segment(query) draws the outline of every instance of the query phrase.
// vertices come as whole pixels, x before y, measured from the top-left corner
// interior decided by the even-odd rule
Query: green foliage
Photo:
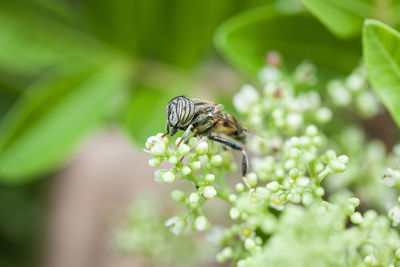
[[[55,77],[35,82],[18,101],[2,121],[0,128],[0,152],[0,176],[4,182],[20,183],[37,175],[50,170],[59,164],[79,138],[95,125],[103,116],[109,100],[117,91],[127,86],[127,78],[126,67],[119,62],[107,64],[98,70],[93,70],[64,77]]]
[[[331,32],[342,38],[349,38],[361,35],[360,34],[364,19],[369,18],[373,18],[381,20],[393,25],[394,25],[400,22],[399,18],[395,12],[400,10],[400,1],[385,1],[363,0],[338,0],[334,1],[326,0],[302,0],[303,4],[307,7],[309,11],[317,17]]]
[[[400,126],[400,51],[400,34],[391,28],[378,21],[372,20],[366,20],[363,31],[363,46],[364,58],[370,80],[376,92],[399,126]]]
[[[280,11],[274,5],[270,5],[249,10],[234,16],[222,24],[217,31],[215,37],[215,43],[217,47],[226,57],[230,61],[242,70],[255,76],[265,63],[265,57],[267,52],[271,50],[277,50],[284,56],[288,65],[292,67],[301,61],[306,58],[312,60],[322,71],[325,70],[331,73],[347,74],[359,64],[360,50],[359,43],[355,41],[339,41],[333,36],[313,18],[303,13],[297,13],[293,14]]]

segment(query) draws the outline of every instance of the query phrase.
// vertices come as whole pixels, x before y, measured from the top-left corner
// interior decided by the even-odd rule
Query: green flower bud
[[[315,190],[315,194],[320,197],[322,197],[325,193],[325,191],[323,187],[317,187]]]
[[[289,171],[289,175],[292,179],[296,179],[299,175],[299,172],[297,168],[294,168]]]
[[[185,194],[180,190],[173,190],[171,193],[171,198],[175,201],[179,202],[183,202],[185,199]]]
[[[243,184],[241,183],[237,183],[235,187],[236,191],[239,192],[243,192],[245,188]]]
[[[149,165],[153,167],[157,167],[160,166],[161,162],[161,159],[156,157],[155,158],[151,158],[148,162]]]
[[[246,178],[247,181],[251,187],[255,187],[257,184],[257,175],[254,173],[249,173]]]

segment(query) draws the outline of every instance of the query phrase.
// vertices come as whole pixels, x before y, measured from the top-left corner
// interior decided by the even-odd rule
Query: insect
[[[233,141],[212,134],[224,134],[244,144],[246,137],[246,129],[240,125],[232,115],[222,111],[222,105],[208,101],[197,99],[190,99],[184,96],[177,96],[170,101],[167,106],[165,111],[167,116],[166,132],[164,136],[170,133],[171,136],[175,135],[178,130],[184,130],[184,133],[178,145],[178,147],[191,130],[195,136],[205,136],[209,139],[227,146],[242,152],[242,176],[246,176],[248,165],[248,158],[246,153],[242,146]],[[173,129],[170,131],[170,126]]]

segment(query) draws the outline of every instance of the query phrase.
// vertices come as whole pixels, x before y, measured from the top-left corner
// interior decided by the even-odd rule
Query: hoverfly
[[[242,152],[242,176],[246,176],[248,165],[248,160],[247,155],[242,146],[232,141],[213,134],[214,133],[224,134],[244,144],[246,137],[246,129],[240,125],[232,115],[222,111],[222,105],[208,101],[197,99],[190,99],[184,96],[177,96],[170,101],[167,106],[165,111],[167,116],[166,132],[164,136],[170,133],[171,136],[175,135],[178,130],[184,130],[182,137],[178,144],[178,147],[191,130],[195,136],[205,136],[209,139],[227,146]],[[170,127],[172,127],[171,133],[170,131]]]

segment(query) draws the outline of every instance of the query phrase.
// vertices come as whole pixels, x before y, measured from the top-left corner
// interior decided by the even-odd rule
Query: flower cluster
[[[400,147],[395,147],[393,154],[387,156],[382,141],[367,139],[361,126],[353,123],[352,119],[333,116],[338,112],[346,111],[356,113],[364,119],[379,114],[381,107],[369,87],[364,70],[361,66],[346,78],[333,80],[326,83],[326,90],[317,89],[323,83],[317,75],[317,68],[309,61],[301,62],[292,73],[287,73],[279,67],[283,64],[279,55],[274,52],[267,55],[268,65],[261,70],[259,76],[263,88],[246,85],[234,96],[233,102],[243,122],[250,130],[246,147],[250,156],[250,171],[242,182],[237,179],[235,184],[228,183],[226,178],[236,172],[234,152],[203,137],[190,137],[178,146],[180,138],[173,141],[160,133],[147,139],[145,151],[152,155],[148,165],[162,168],[155,172],[155,181],[171,184],[181,180],[191,183],[190,190],[173,189],[171,199],[185,207],[185,212],[167,219],[164,224],[173,234],[180,235],[189,224],[194,231],[208,230],[221,247],[215,259],[219,262],[231,261],[233,265],[244,267],[250,266],[398,266],[400,258],[400,236],[396,228],[400,225],[400,199],[394,204],[395,192],[391,192],[389,188],[400,187],[400,172],[394,169],[387,169],[379,184],[379,175],[386,166],[399,166]],[[229,209],[222,211],[230,221],[225,227],[216,226],[203,204],[219,198],[228,203]],[[351,185],[353,192],[347,190]]]

